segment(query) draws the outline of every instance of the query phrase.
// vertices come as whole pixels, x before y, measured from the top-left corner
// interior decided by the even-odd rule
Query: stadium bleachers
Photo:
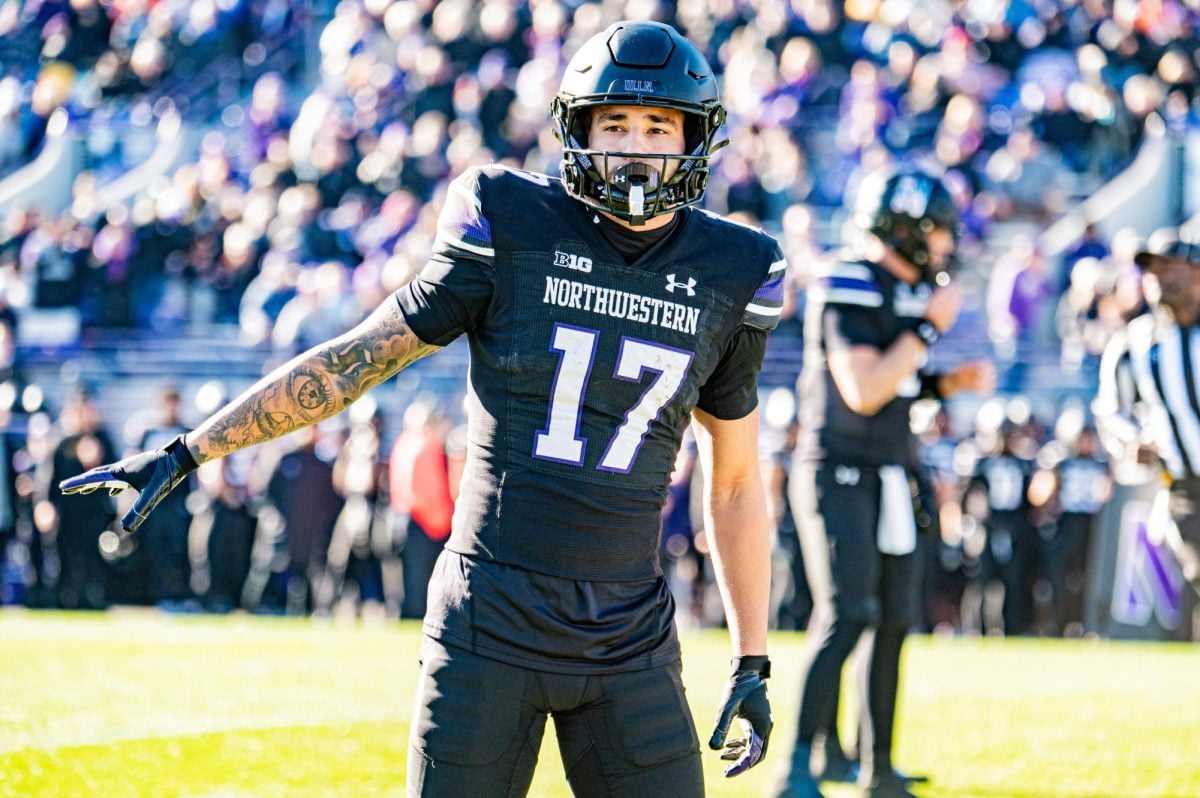
[[[309,343],[301,324],[271,343],[272,325],[293,298],[318,332],[351,325],[418,270],[429,252],[434,218],[449,179],[472,164],[493,161],[553,173],[559,160],[546,109],[565,55],[618,11],[608,3],[419,3],[379,0],[118,4],[81,0],[23,5],[16,17],[0,16],[0,74],[27,99],[40,90],[54,101],[20,107],[15,124],[22,136],[47,123],[41,143],[0,164],[0,294],[20,319],[12,377],[41,388],[52,416],[74,386],[92,387],[105,427],[116,434],[170,380],[189,398],[213,379],[235,394]],[[805,281],[841,242],[847,198],[865,169],[903,161],[945,171],[963,213],[962,279],[968,297],[957,327],[933,351],[935,366],[981,357],[1000,361],[1003,394],[1024,397],[1048,424],[1064,405],[1095,394],[1095,368],[1067,368],[1052,323],[1018,346],[997,339],[986,301],[992,277],[1021,238],[1038,242],[1056,286],[1064,285],[1059,258],[1093,221],[1108,242],[1124,231],[1136,236],[1200,210],[1194,76],[1175,57],[1193,44],[1194,13],[1156,17],[1147,10],[1072,3],[921,4],[900,15],[893,4],[763,3],[649,4],[642,9],[678,26],[702,43],[725,85],[731,145],[716,158],[708,206],[764,228],[801,255],[791,263],[800,302]],[[459,342],[374,392],[390,431],[414,397],[433,397],[457,422],[468,368],[466,345]],[[772,337],[760,381],[763,392],[793,387],[804,357],[797,323]],[[41,270],[66,264],[81,287],[73,306],[38,307]],[[274,269],[279,278],[259,300],[253,336],[239,306],[248,284]],[[796,209],[812,218],[806,241],[792,241],[785,216]],[[318,300],[318,283],[334,272],[341,296]],[[960,432],[968,435],[978,400],[963,400]],[[1114,274],[1129,266],[1114,254],[1105,265]]]

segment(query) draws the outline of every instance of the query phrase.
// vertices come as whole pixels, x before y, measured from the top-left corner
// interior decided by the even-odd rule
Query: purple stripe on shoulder
[[[754,296],[755,300],[776,301],[782,301],[784,290],[784,273],[780,271],[776,277],[760,285]]]
[[[468,239],[474,242],[491,245],[493,238],[489,221],[472,205],[451,192],[444,207],[441,222],[447,232],[465,240]]]

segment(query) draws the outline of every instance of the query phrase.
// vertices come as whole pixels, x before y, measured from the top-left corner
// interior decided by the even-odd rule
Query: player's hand
[[[946,375],[942,385],[951,389],[944,394],[948,396],[964,390],[988,397],[996,391],[996,371],[994,366],[991,362],[981,360],[965,363]]]
[[[709,744],[710,749],[719,750],[724,745],[727,750],[721,757],[735,762],[724,771],[727,777],[736,776],[757,764],[765,758],[773,724],[765,680],[770,674],[770,662],[766,656],[746,656],[734,660],[734,670],[726,687]],[[734,718],[740,720],[747,736],[724,743]]]
[[[953,325],[959,312],[962,301],[962,291],[955,283],[949,285],[937,287],[931,294],[925,309],[924,317],[937,328],[940,333],[946,333]]]
[[[58,487],[65,494],[89,494],[100,488],[108,489],[113,496],[128,488],[134,488],[140,492],[138,499],[121,520],[122,527],[129,531],[135,531],[160,501],[198,466],[184,443],[184,436],[180,435],[163,448],[129,457],[114,464],[100,466],[78,476],[62,481]]]

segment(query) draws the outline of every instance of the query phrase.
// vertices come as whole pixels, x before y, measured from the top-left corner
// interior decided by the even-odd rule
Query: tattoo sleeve
[[[323,343],[296,357],[267,376],[206,420],[188,436],[188,445],[197,462],[204,462],[287,434],[295,430],[333,416],[358,399],[368,390],[439,347],[423,343],[408,327],[395,301],[389,298],[368,318],[346,334]]]

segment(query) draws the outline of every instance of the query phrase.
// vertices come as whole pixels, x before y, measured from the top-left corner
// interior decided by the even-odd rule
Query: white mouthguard
[[[630,185],[629,196],[629,200],[630,214],[635,217],[644,217],[645,204],[644,191],[642,185],[638,184]]]

